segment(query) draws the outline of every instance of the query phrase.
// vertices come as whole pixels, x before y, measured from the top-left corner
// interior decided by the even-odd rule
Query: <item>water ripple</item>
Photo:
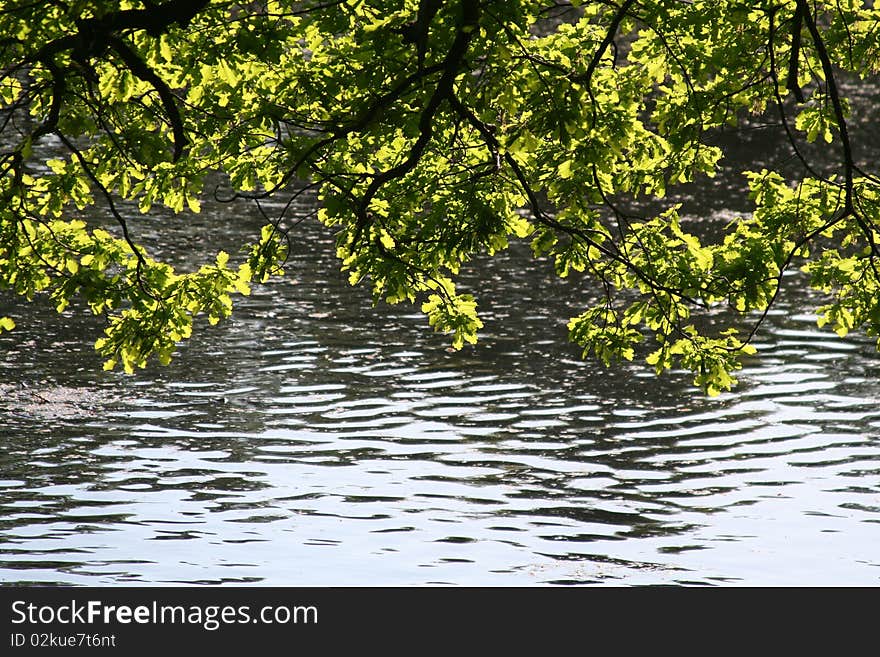
[[[0,581],[74,584],[265,583],[278,585],[618,583],[878,584],[880,513],[880,369],[869,341],[841,341],[817,331],[812,317],[785,305],[772,315],[759,347],[764,359],[747,365],[736,393],[705,399],[680,372],[659,379],[634,367],[605,368],[579,359],[557,318],[572,315],[591,293],[514,254],[479,265],[488,335],[474,348],[454,353],[409,308],[378,309],[334,274],[331,240],[310,228],[292,254],[293,278],[253,292],[230,322],[198,333],[171,367],[125,376],[101,372],[96,358],[76,345],[97,325],[83,315],[62,326],[51,315],[0,338],[6,354],[0,423]]]

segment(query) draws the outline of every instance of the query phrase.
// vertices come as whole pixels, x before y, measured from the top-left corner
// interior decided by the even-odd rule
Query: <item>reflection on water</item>
[[[287,585],[614,583],[880,584],[880,363],[872,343],[820,333],[795,289],[772,315],[759,347],[763,358],[745,369],[737,392],[707,400],[679,373],[658,379],[638,365],[606,370],[565,342],[565,320],[582,309],[590,293],[517,251],[473,268],[481,275],[474,287],[487,323],[481,344],[453,354],[411,306],[372,308],[363,290],[349,288],[339,273],[328,238],[314,225],[297,231],[289,277],[242,300],[233,320],[198,332],[173,365],[128,375],[103,372],[90,344],[101,333],[97,321],[80,313],[60,319],[47,304],[18,313],[11,299],[0,300],[0,315],[13,314],[19,327],[0,339],[0,582],[99,584],[252,583]],[[202,249],[230,249],[259,223],[251,212],[209,207],[196,222],[138,218],[137,234],[181,263]],[[703,203],[703,216],[743,204],[720,196],[707,180],[711,207]]]
[[[760,347],[764,358],[746,370],[739,391],[710,401],[691,389],[683,374],[658,379],[635,366],[609,370],[585,361],[564,341],[564,320],[579,306],[578,293],[519,254],[481,266],[491,288],[479,296],[490,320],[480,346],[451,354],[443,337],[431,334],[411,307],[373,309],[361,291],[349,289],[334,271],[330,245],[311,227],[300,234],[289,280],[254,292],[231,322],[199,333],[173,365],[128,376],[103,372],[83,335],[98,335],[97,323],[82,315],[60,321],[49,309],[4,337],[0,489],[0,581],[13,582],[115,583],[416,584],[644,583],[877,584],[880,580],[880,416],[877,360],[872,345],[818,333],[811,316],[779,309]]]

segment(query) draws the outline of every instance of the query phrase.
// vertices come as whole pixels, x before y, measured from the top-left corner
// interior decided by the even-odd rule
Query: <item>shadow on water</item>
[[[168,368],[152,367],[133,376],[103,372],[90,344],[101,333],[97,320],[79,312],[59,317],[41,300],[17,317],[18,330],[0,337],[0,445],[0,581],[8,583],[262,583],[279,585],[456,583],[473,585],[615,583],[877,584],[880,579],[880,427],[878,361],[872,343],[820,333],[796,284],[773,314],[759,345],[762,358],[745,368],[740,389],[716,399],[703,398],[679,372],[658,379],[639,365],[608,369],[586,360],[565,340],[565,323],[593,293],[578,283],[556,280],[548,266],[530,261],[525,247],[479,264],[462,281],[476,291],[487,323],[481,344],[453,354],[412,306],[372,308],[364,290],[350,288],[337,270],[330,239],[319,226],[304,226],[296,233],[289,277],[240,301],[237,315],[216,327],[203,327]],[[202,248],[230,248],[260,224],[251,212],[209,205],[197,220],[183,224],[172,218],[138,218],[137,231],[148,243],[170,228],[169,257],[183,265]],[[0,312],[18,315],[12,300],[4,299]],[[723,199],[716,211],[736,204]]]

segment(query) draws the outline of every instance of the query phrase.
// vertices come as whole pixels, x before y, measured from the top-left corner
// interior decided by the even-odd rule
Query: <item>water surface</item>
[[[4,297],[0,314],[13,314],[19,327],[0,338],[0,582],[77,584],[466,585],[717,583],[759,585],[877,585],[880,581],[880,361],[870,341],[819,332],[796,280],[760,335],[760,359],[748,364],[734,393],[706,399],[681,372],[657,378],[640,364],[605,369],[565,342],[565,324],[594,294],[584,282],[555,280],[548,265],[529,260],[525,247],[476,265],[463,281],[477,293],[487,326],[478,346],[453,353],[412,306],[373,308],[364,290],[350,288],[337,269],[330,237],[319,227],[305,223],[296,232],[289,276],[239,302],[235,317],[214,328],[204,324],[169,368],[154,366],[133,376],[103,372],[90,344],[101,334],[98,321],[80,312],[60,317],[45,303],[23,310]],[[135,233],[183,265],[203,248],[229,248],[260,221],[248,208],[210,207],[195,221],[167,218],[139,219]],[[722,219],[733,203],[716,201],[703,214]]]

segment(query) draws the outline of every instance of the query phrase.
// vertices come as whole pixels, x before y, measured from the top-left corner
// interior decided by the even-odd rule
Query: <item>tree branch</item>
[[[371,182],[364,194],[356,210],[357,218],[352,244],[356,244],[370,219],[368,209],[371,201],[382,186],[393,179],[403,176],[415,167],[432,137],[434,117],[441,104],[452,96],[454,81],[460,71],[460,66],[474,34],[480,14],[479,2],[475,0],[461,0],[462,18],[455,38],[442,64],[443,72],[430,98],[421,113],[419,121],[419,136],[411,148],[407,157],[402,163],[377,175]]]
[[[158,93],[172,128],[174,139],[174,146],[173,161],[177,162],[188,142],[185,132],[182,119],[175,101],[175,97],[168,85],[132,50],[119,37],[111,36],[108,39],[108,44],[119,56],[130,71],[140,79],[151,84]]]
[[[817,27],[806,0],[797,0],[798,6],[803,13],[805,22],[812,39],[825,76],[828,94],[831,100],[841,139],[844,169],[845,189],[845,213],[850,214],[854,213],[853,186],[854,163],[851,144],[848,132],[847,123],[835,77],[835,73],[826,47]]]
[[[804,17],[802,4],[798,3],[792,21],[791,51],[790,55],[786,88],[793,92],[796,98],[799,103],[804,103],[805,99],[798,81],[799,74],[798,70],[801,45],[801,33]]]

